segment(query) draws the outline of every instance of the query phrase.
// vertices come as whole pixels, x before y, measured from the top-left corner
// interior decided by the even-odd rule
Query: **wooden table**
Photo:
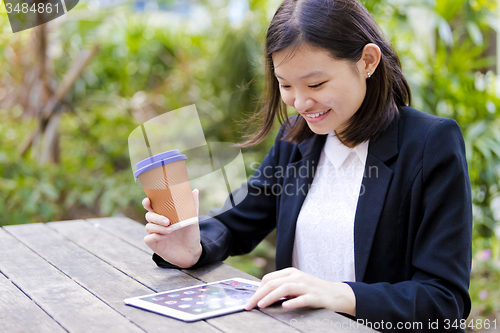
[[[342,316],[324,309],[309,309],[285,310],[279,305],[260,310],[247,311],[191,323],[187,323],[124,305],[122,301],[126,298],[235,277],[240,277],[258,281],[258,279],[223,263],[216,264],[196,270],[159,269],[151,258],[152,252],[142,241],[146,233],[143,225],[127,218],[119,217],[7,226],[0,229],[0,332],[186,332],[339,332],[372,331]]]

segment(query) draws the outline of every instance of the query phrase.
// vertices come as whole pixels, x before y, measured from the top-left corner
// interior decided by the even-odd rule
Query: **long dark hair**
[[[350,119],[348,125],[341,133],[337,133],[342,140],[354,146],[369,139],[374,140],[382,133],[399,114],[399,108],[411,104],[411,93],[409,85],[403,74],[398,56],[384,36],[374,19],[362,4],[356,0],[284,0],[272,19],[266,35],[265,56],[265,85],[259,109],[249,121],[260,123],[260,129],[247,141],[238,146],[247,147],[261,142],[272,129],[275,118],[289,127],[285,139],[291,142],[298,143],[314,135],[303,118],[299,115],[293,125],[289,120],[286,106],[280,97],[279,84],[274,74],[273,53],[289,48],[292,50],[301,45],[307,44],[312,47],[328,51],[334,59],[344,59],[355,63],[360,60],[365,44],[372,43],[378,45],[381,51],[381,60],[371,78],[367,80],[367,88],[365,98],[359,109]]]

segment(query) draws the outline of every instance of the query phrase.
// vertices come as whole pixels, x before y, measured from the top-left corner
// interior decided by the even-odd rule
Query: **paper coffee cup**
[[[151,202],[151,206],[156,213],[168,217],[175,230],[191,224],[198,222],[198,218],[185,163],[187,157],[183,155],[177,149],[158,154],[143,160],[137,164],[137,170],[134,174],[134,178],[138,178],[147,196]]]

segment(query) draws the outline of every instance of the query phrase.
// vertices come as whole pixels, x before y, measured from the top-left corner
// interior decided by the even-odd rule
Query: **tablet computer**
[[[202,284],[190,287],[177,289],[153,294],[130,298],[124,300],[125,304],[167,316],[188,322],[214,317],[244,310],[244,306],[259,287],[260,283],[240,278],[234,278],[226,280]]]

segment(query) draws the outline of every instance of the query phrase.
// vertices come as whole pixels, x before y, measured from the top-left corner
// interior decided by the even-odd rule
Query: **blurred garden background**
[[[239,124],[256,109],[263,83],[263,47],[266,28],[280,0],[222,0],[160,1],[80,0],[79,4],[66,15],[36,28],[12,34],[4,6],[0,10],[0,118],[0,225],[42,222],[106,216],[126,216],[144,223],[143,190],[135,184],[128,154],[127,137],[134,128],[157,115],[191,104],[196,105],[208,141],[239,142],[252,130]],[[414,107],[429,113],[456,119],[461,127],[465,139],[474,206],[474,255],[470,293],[474,304],[470,318],[500,318],[500,181],[500,80],[497,75],[500,67],[500,1],[494,0],[364,0],[365,5],[391,40],[401,59],[404,72],[411,83]],[[274,269],[274,239],[272,234],[249,255],[227,259],[227,263],[258,277]],[[270,148],[279,123],[274,132],[259,146],[242,149],[248,176],[252,175],[252,163],[260,162]]]

